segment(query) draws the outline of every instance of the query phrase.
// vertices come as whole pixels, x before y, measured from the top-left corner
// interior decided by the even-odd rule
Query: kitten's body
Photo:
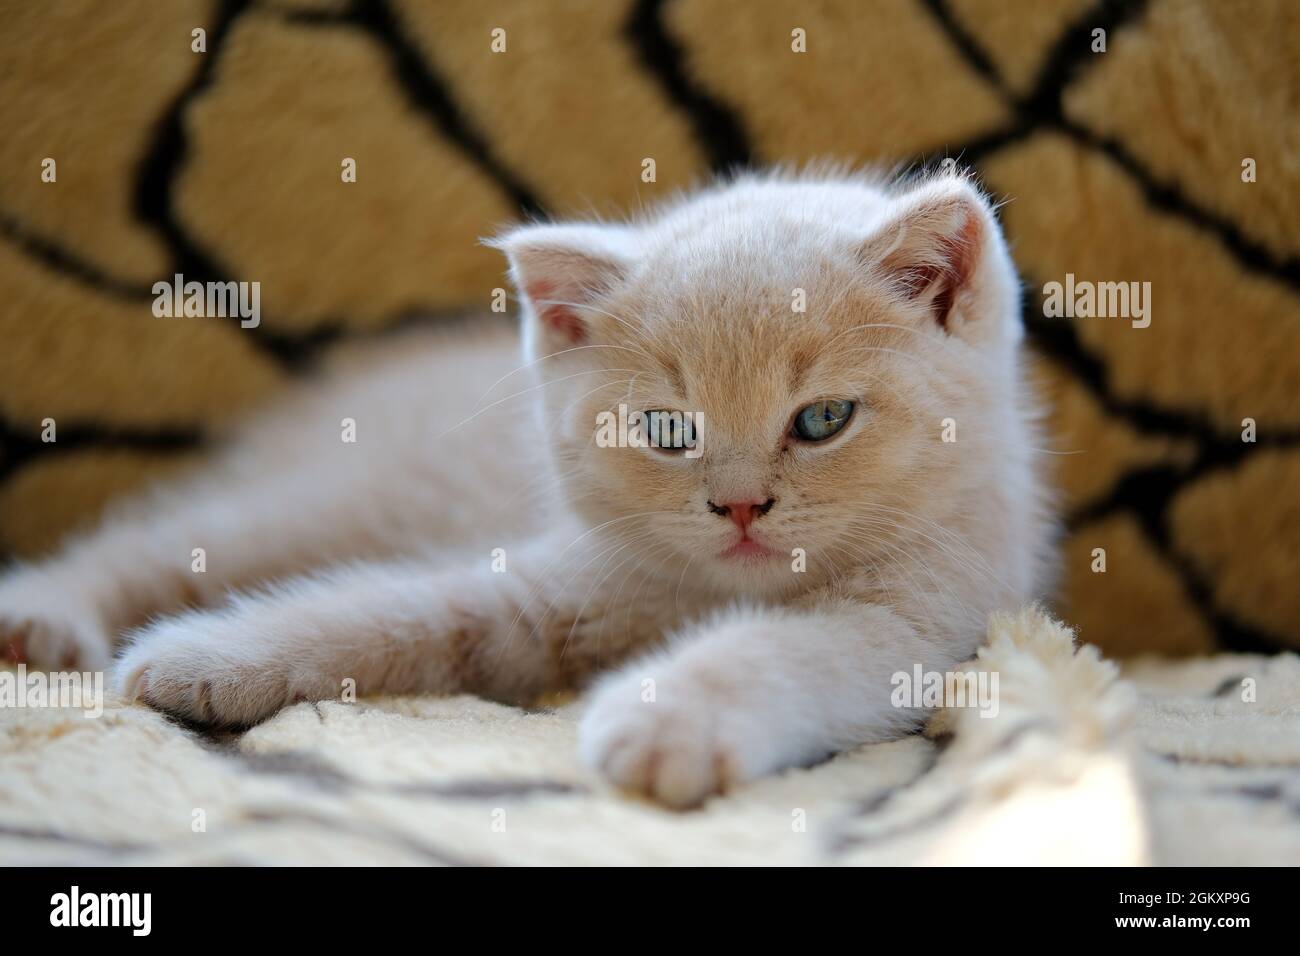
[[[948,669],[974,652],[989,610],[1037,597],[1049,567],[1050,526],[1034,461],[1033,404],[1020,383],[1016,279],[986,205],[964,181],[940,179],[898,198],[860,180],[792,181],[753,180],[695,197],[638,226],[527,226],[501,240],[526,303],[524,368],[514,333],[489,322],[437,333],[410,333],[363,350],[235,434],[221,458],[197,479],[137,500],[51,561],[0,578],[0,640],[17,637],[34,665],[106,662],[113,634],[192,603],[217,607],[155,621],[137,634],[119,665],[125,690],[197,721],[256,722],[294,699],[337,697],[349,677],[360,692],[468,691],[523,701],[633,659],[598,686],[582,726],[583,755],[618,783],[685,805],[726,784],[915,727],[919,714],[889,705],[892,673]],[[703,454],[698,460],[647,449],[597,447],[596,415],[618,405],[703,412]],[[811,400],[850,396],[859,404],[842,435],[814,445],[792,439],[789,416]],[[717,502],[768,501],[743,533]],[[728,547],[752,532],[757,555],[728,555]],[[220,603],[227,592],[275,580],[279,584]],[[343,419],[356,421],[356,442],[342,441]],[[192,571],[193,549],[204,549],[206,572]],[[806,312],[791,309],[794,289],[803,290]]]

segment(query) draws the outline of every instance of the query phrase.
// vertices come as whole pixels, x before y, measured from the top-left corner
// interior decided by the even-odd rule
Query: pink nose
[[[757,517],[768,512],[775,503],[775,498],[769,498],[765,500],[753,500],[730,502],[719,504],[709,501],[708,506],[711,511],[720,516],[729,517],[743,533]]]

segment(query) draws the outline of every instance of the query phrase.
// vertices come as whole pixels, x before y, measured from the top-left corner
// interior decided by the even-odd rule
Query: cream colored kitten
[[[1034,401],[1021,381],[1017,279],[988,204],[970,183],[951,176],[891,189],[858,178],[752,177],[694,195],[634,224],[523,225],[498,240],[522,298],[525,366],[517,368],[515,336],[482,320],[473,331],[410,334],[335,361],[324,376],[232,436],[226,451],[196,478],[133,501],[50,561],[17,569],[0,581],[0,641],[14,640],[34,665],[106,665],[115,634],[138,625],[116,668],[125,694],[201,723],[248,725],[297,700],[337,698],[351,679],[359,694],[468,691],[516,702],[586,682],[599,671],[580,729],[582,757],[616,783],[682,806],[752,777],[915,729],[922,714],[890,705],[891,674],[951,668],[976,650],[988,611],[1037,597],[1050,567],[1050,524],[1034,462]],[[598,442],[598,422],[621,405],[634,412],[666,409],[695,415],[699,453]],[[344,419],[355,420],[356,442],[343,441]],[[192,570],[201,547],[207,570]]]

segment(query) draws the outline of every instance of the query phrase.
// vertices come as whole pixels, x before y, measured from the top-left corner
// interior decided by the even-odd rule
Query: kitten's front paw
[[[218,613],[194,612],[163,620],[138,633],[116,665],[115,684],[123,696],[193,722],[215,726],[244,727],[260,722],[297,699],[320,699],[319,687],[306,688],[288,660],[280,659],[241,624]]]
[[[635,666],[608,679],[597,688],[579,726],[579,746],[583,761],[621,788],[646,795],[678,810],[695,806],[711,796],[767,770],[766,750],[758,728],[746,728],[740,709],[730,709],[727,690],[688,674],[667,672],[661,679]]]
[[[20,569],[0,579],[0,658],[11,663],[26,663],[30,668],[44,671],[64,669],[101,670],[108,666],[111,653],[111,636],[102,616],[77,588],[62,585],[57,577],[36,569]]]

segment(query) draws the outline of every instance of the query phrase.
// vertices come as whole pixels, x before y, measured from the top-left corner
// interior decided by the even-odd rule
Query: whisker
[[[498,385],[517,374],[533,367],[549,359],[555,358],[575,352],[593,349],[612,349],[630,351],[638,354],[645,355],[644,351],[626,346],[610,344],[593,344],[577,346],[541,356],[504,374],[486,388],[480,397],[479,401],[485,399]]]
[[[452,432],[467,424],[493,408],[524,395],[560,382],[585,375],[612,372],[633,372],[637,370],[622,368],[601,368],[579,371],[566,376],[540,383],[524,390],[495,401],[479,409],[467,418],[438,435],[434,440],[440,440]]]

